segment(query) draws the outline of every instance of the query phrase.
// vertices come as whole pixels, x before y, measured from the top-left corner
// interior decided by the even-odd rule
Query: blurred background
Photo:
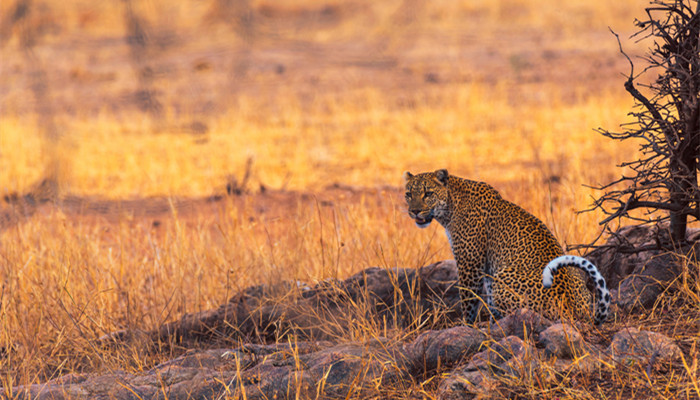
[[[618,126],[631,106],[621,87],[628,67],[608,26],[619,32],[629,54],[641,54],[639,43],[625,40],[634,29],[632,21],[647,3],[632,0],[575,2],[518,0],[421,1],[411,0],[307,0],[82,1],[7,0],[1,3],[0,124],[0,194],[7,198],[38,190],[113,198],[160,196],[210,196],[245,179],[248,191],[262,188],[316,190],[335,184],[367,186],[399,185],[401,171],[446,167],[461,175],[499,183],[545,175],[561,180],[560,168],[581,168],[570,152],[585,152],[581,162],[613,166],[620,151],[597,137],[592,128]]]

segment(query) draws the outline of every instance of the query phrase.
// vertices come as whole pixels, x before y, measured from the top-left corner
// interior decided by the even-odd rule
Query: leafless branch
[[[647,64],[636,76],[634,63],[624,50],[618,35],[610,28],[618,43],[619,51],[630,63],[630,71],[624,84],[625,89],[636,101],[635,109],[628,114],[637,121],[621,125],[621,133],[598,128],[599,133],[614,140],[641,139],[639,158],[619,164],[630,171],[616,180],[595,187],[604,193],[595,199],[589,210],[600,210],[607,216],[600,222],[606,231],[612,221],[628,220],[641,224],[669,221],[674,243],[684,242],[688,219],[700,220],[700,190],[698,186],[698,155],[700,151],[700,14],[700,3],[695,0],[656,0],[646,9],[646,19],[635,21],[640,30],[632,36],[638,40],[654,40],[644,60]],[[637,83],[638,77],[657,71],[659,75],[648,84]],[[649,94],[644,94],[637,88],[644,88]],[[696,7],[691,7],[692,1],[696,1]]]

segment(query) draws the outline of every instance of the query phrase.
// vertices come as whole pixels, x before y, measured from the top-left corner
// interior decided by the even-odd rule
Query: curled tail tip
[[[594,319],[594,325],[598,326],[603,324],[607,319],[607,314],[596,314],[596,315]]]
[[[610,293],[603,285],[603,289],[597,300],[598,302],[595,315],[594,322],[595,325],[599,325],[606,321],[610,312],[610,308],[612,301]]]

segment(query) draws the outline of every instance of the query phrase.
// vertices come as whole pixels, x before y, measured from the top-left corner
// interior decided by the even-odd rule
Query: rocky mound
[[[439,396],[445,399],[459,399],[472,396],[498,397],[500,389],[534,376],[544,384],[564,381],[573,375],[627,368],[643,368],[648,376],[668,370],[679,364],[683,354],[677,343],[663,334],[636,328],[618,326],[603,339],[590,326],[551,322],[526,308],[493,323],[485,322],[469,327],[459,325],[457,273],[454,261],[445,261],[417,269],[391,269],[369,268],[343,281],[324,281],[312,287],[299,282],[284,282],[273,286],[265,285],[248,288],[217,309],[188,315],[153,332],[117,332],[101,339],[101,346],[125,345],[136,337],[156,343],[176,343],[191,349],[183,355],[139,374],[115,371],[105,374],[71,374],[37,385],[0,389],[0,393],[20,399],[185,399],[240,398],[253,399],[316,398],[352,398],[382,395],[389,396],[402,388],[408,391],[418,382],[432,381]],[[615,303],[627,309],[644,306],[659,288],[664,288],[665,275],[654,275],[653,271],[667,272],[679,266],[663,256],[652,262],[649,257],[618,258],[604,252],[592,255],[608,278],[614,282],[614,273],[626,277],[617,280]],[[389,335],[353,340],[356,321],[382,322],[388,332],[409,332],[404,335]],[[649,278],[654,285],[625,284]],[[664,268],[647,268],[654,263],[666,263]],[[648,236],[638,235],[635,240],[647,240]]]
[[[557,381],[575,371],[591,372],[609,365],[626,365],[639,364],[654,372],[668,370],[669,364],[680,361],[681,350],[671,339],[661,334],[632,328],[620,330],[606,348],[587,342],[574,326],[561,323],[555,324],[528,310],[522,310],[501,320],[492,327],[502,339],[495,341],[491,332],[464,326],[427,331],[412,340],[403,342],[380,338],[358,342],[336,343],[316,341],[263,345],[252,344],[230,349],[194,350],[139,375],[118,372],[102,375],[70,375],[39,385],[14,388],[13,393],[20,399],[184,399],[245,398],[250,399],[321,398],[354,398],[381,392],[382,387],[395,389],[430,376],[443,375],[438,391],[442,399],[461,399],[468,395],[493,396],[504,382],[513,381],[536,374],[546,381]]]

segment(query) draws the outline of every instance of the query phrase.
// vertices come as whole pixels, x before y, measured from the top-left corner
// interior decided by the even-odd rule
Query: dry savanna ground
[[[246,286],[292,279],[313,283],[331,277],[344,278],[367,267],[416,267],[452,257],[441,227],[418,230],[405,215],[400,173],[447,168],[453,174],[491,183],[506,197],[543,219],[563,244],[588,243],[600,233],[598,213],[576,213],[588,207],[596,191],[585,186],[608,182],[625,172],[615,165],[636,156],[635,143],[615,143],[593,131],[599,127],[614,129],[626,121],[632,102],[621,87],[629,67],[608,27],[616,29],[630,55],[642,55],[646,44],[627,39],[646,3],[634,0],[574,2],[521,0],[431,1],[304,0],[95,2],[78,0],[25,2],[19,0],[0,3],[0,251],[0,387],[36,383],[71,372],[143,371],[183,350],[176,347],[153,352],[138,348],[105,349],[94,346],[95,338],[122,329],[151,330],[186,313],[215,307]],[[672,335],[679,329],[689,368],[664,379],[667,389],[651,390],[657,384],[640,372],[609,377],[613,389],[590,388],[589,396],[641,393],[673,398],[668,388],[696,386],[698,343],[687,331],[697,320],[674,327],[668,313],[678,301],[662,298],[659,309],[630,321]],[[369,326],[353,340],[386,334]],[[435,384],[427,383],[416,389],[430,398]],[[58,202],[35,202],[44,195]],[[686,306],[697,316],[697,306]]]

